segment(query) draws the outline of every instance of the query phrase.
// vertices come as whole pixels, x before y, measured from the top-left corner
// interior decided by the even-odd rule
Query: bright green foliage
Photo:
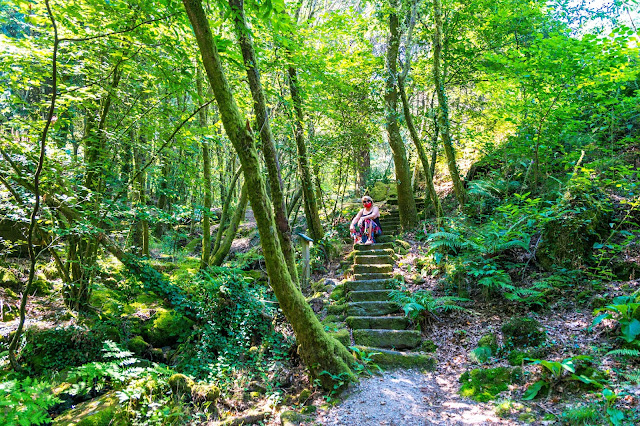
[[[88,362],[97,361],[102,358],[103,342],[111,337],[118,338],[118,331],[109,327],[86,328],[77,326],[59,327],[48,329],[30,329],[26,334],[27,344],[23,351],[23,357],[31,369],[39,373],[55,370],[61,370],[70,366],[79,366]],[[109,334],[116,334],[110,337]]]
[[[184,339],[191,333],[191,329],[193,322],[178,312],[163,309],[159,309],[148,325],[148,329],[144,330],[144,332],[153,346],[158,347],[170,346],[182,339]]]
[[[497,337],[494,333],[490,333],[483,336],[479,339],[478,344],[479,347],[486,347],[490,348],[492,353],[495,354],[497,353],[498,347]]]
[[[603,386],[597,379],[602,377],[594,374],[592,370],[585,369],[583,364],[592,360],[591,356],[579,355],[559,361],[552,361],[537,359],[531,360],[533,365],[540,365],[542,369],[542,379],[529,386],[523,396],[523,400],[530,400],[534,398],[545,388],[550,394],[555,386],[563,380],[568,377],[569,380],[576,380],[586,384],[593,385],[600,388]],[[575,374],[579,366],[581,371]],[[570,377],[565,373],[571,373]]]
[[[51,384],[27,377],[22,380],[12,380],[0,383],[0,392],[3,396],[0,402],[0,423],[9,426],[19,425],[23,426],[34,425],[48,424],[50,420],[47,409],[60,402],[60,399],[53,395],[50,391]]]
[[[614,298],[613,303],[602,308],[594,310],[594,315],[599,314],[593,321],[592,326],[596,326],[605,319],[615,319],[620,325],[621,338],[627,343],[640,346],[640,294],[631,296],[621,296]]]
[[[504,367],[489,369],[476,369],[468,371],[462,374],[459,380],[461,387],[459,392],[461,396],[467,397],[482,402],[487,402],[493,399],[500,393],[508,389],[508,385],[516,381],[520,380],[522,373],[521,369],[511,369]]]
[[[439,313],[455,310],[460,311],[467,311],[467,309],[457,304],[469,300],[467,299],[458,297],[450,296],[435,297],[431,291],[427,290],[419,290],[413,293],[403,288],[390,291],[390,299],[402,306],[406,316],[418,323],[425,328],[429,326]]]
[[[267,360],[275,362],[283,360],[292,343],[273,328],[273,321],[278,315],[272,296],[264,285],[247,280],[241,271],[224,268],[210,268],[194,279],[191,284],[197,292],[194,297],[198,307],[198,317],[202,319],[202,325],[180,348],[177,358],[181,370],[196,377],[224,382],[234,380],[232,372],[244,372],[247,380],[265,375],[269,366]]]

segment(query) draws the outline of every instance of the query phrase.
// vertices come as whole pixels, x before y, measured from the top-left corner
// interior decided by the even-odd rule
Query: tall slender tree
[[[270,282],[284,314],[293,327],[299,347],[299,352],[314,378],[318,378],[325,388],[331,388],[336,384],[334,377],[354,378],[350,366],[353,358],[343,345],[326,334],[322,326],[292,279],[285,261],[277,234],[271,204],[267,196],[266,186],[260,170],[259,160],[254,140],[247,121],[243,118],[236,103],[222,66],[221,59],[200,0],[183,0],[183,4],[193,28],[201,56],[218,105],[225,129],[240,159],[247,184],[252,190],[251,205],[256,219]]]
[[[247,24],[244,9],[244,0],[229,0],[229,4],[232,10],[236,34],[241,50],[254,105],[254,112],[256,116],[256,127],[260,134],[262,151],[267,169],[271,199],[273,205],[276,224],[281,245],[292,279],[298,284],[298,275],[295,260],[295,252],[293,246],[291,230],[286,212],[279,161],[271,128],[270,121],[261,80],[257,56],[254,47],[250,29]]]
[[[456,161],[455,151],[451,138],[448,103],[444,83],[441,70],[442,56],[443,23],[442,18],[442,7],[441,0],[433,0],[435,29],[434,38],[433,69],[434,79],[438,100],[439,113],[438,111],[439,128],[450,174],[453,184],[456,197],[461,207],[465,204],[466,192],[462,183]]]
[[[387,75],[385,93],[385,105],[386,125],[389,143],[392,151],[394,160],[400,220],[403,228],[408,229],[415,227],[418,221],[415,200],[411,183],[411,173],[403,140],[400,132],[398,106],[398,96],[397,83],[398,75],[397,64],[400,41],[400,32],[398,14],[399,0],[390,0],[390,4],[388,22],[390,35],[387,48],[386,59]]]

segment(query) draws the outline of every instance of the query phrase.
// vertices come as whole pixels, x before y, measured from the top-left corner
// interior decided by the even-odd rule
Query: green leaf
[[[535,398],[539,392],[544,386],[548,384],[545,380],[541,380],[528,387],[524,394],[522,399],[525,400],[531,400]]]

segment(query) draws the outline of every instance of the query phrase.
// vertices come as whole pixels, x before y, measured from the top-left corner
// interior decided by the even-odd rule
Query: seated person
[[[380,235],[382,231],[379,220],[380,213],[377,206],[373,206],[373,199],[367,195],[362,198],[363,207],[353,219],[350,225],[351,236],[354,240],[354,244],[362,244],[369,245],[375,243],[375,235]]]

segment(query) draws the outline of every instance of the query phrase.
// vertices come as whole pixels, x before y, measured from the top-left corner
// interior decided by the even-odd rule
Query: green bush
[[[102,352],[103,342],[110,339],[110,329],[104,326],[90,329],[78,326],[70,326],[47,329],[30,328],[25,333],[27,342],[22,353],[22,357],[33,371],[37,373],[52,370],[61,370],[70,366],[77,366],[102,359]]]

